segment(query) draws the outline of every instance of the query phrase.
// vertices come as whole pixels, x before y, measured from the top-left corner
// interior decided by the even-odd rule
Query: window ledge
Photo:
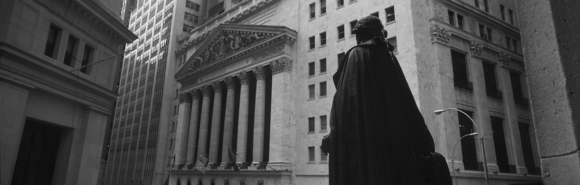
[[[309,22],[315,20],[316,17],[312,18],[309,18]]]
[[[328,130],[320,130],[319,133],[324,133],[328,132]]]
[[[357,0],[349,0],[349,4],[352,4],[357,2]]]
[[[346,40],[344,39],[346,38],[341,38],[336,41],[338,42]]]
[[[337,10],[343,8],[344,7],[344,3],[343,5],[339,6],[336,8]]]
[[[316,99],[314,98],[311,98],[307,99],[307,101],[311,101]]]
[[[320,161],[319,164],[328,164],[328,161]]]
[[[324,96],[319,96],[319,99],[326,98],[328,96],[326,95],[322,95]]]
[[[325,16],[326,14],[326,12],[321,14],[320,13],[319,17]]]
[[[319,48],[323,48],[327,46],[326,44],[319,46]]]
[[[312,78],[316,76],[314,75],[309,75],[308,78]]]
[[[328,72],[324,71],[326,72],[320,72],[319,76],[320,75],[324,75]]]
[[[316,164],[316,162],[314,161],[308,161],[307,164]]]
[[[315,50],[315,48],[312,48],[307,51],[310,52],[311,52]]]
[[[315,134],[315,131],[310,131],[308,132],[306,133],[308,134]]]
[[[384,25],[386,26],[396,23],[396,20],[394,20],[392,21],[388,22]]]

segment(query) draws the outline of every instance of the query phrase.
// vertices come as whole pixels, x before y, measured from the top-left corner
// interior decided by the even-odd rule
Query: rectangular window
[[[487,37],[487,35],[485,33],[485,26],[484,26],[480,24],[479,23],[479,27],[480,37],[486,39]]]
[[[509,16],[510,20],[510,24],[514,25],[514,14],[512,10],[510,9],[508,9]]]
[[[388,42],[392,45],[394,46],[394,50],[391,52],[396,53],[397,53],[397,39],[396,37],[392,37],[388,39],[387,38],[387,42]]]
[[[463,31],[464,27],[464,18],[461,14],[457,14],[457,24],[458,28],[462,29]]]
[[[521,143],[524,160],[525,167],[527,168],[529,174],[533,174],[536,175],[540,174],[540,170],[535,166],[533,149],[532,136],[533,130],[531,129],[529,124],[518,122],[519,128]]]
[[[354,29],[357,23],[357,20],[354,20],[350,22],[350,27],[351,35],[355,35],[353,33],[353,29]]]
[[[454,80],[455,87],[471,90],[473,89],[471,84],[468,80],[467,68],[466,59],[466,55],[462,53],[452,50],[451,51],[452,57],[452,61]]]
[[[379,18],[379,12],[375,12],[369,15],[374,16],[378,18]]]
[[[389,22],[395,21],[395,11],[394,6],[390,6],[392,7],[389,7],[385,9],[386,15],[387,24]]]
[[[488,0],[483,0],[484,2],[484,8],[487,13],[490,13],[489,5]]]
[[[315,3],[312,3],[308,6],[310,6],[310,19],[314,19],[315,17]]]
[[[89,68],[91,67],[87,66],[92,62],[93,50],[95,50],[91,47],[87,45],[85,45],[83,56],[81,64],[81,69],[79,70],[83,73],[88,74]]]
[[[474,3],[475,7],[479,8],[480,7],[479,2],[479,0],[474,0]]]
[[[308,120],[308,133],[316,132],[315,131],[315,118],[313,117],[309,117]]]
[[[488,41],[492,41],[492,29],[491,28],[487,28],[487,39]]]
[[[56,53],[58,53],[58,40],[60,36],[61,32],[61,29],[51,24],[50,26],[46,44],[44,54],[52,58],[56,58]]]
[[[315,85],[313,84],[308,86],[309,90],[309,99],[314,99],[315,97]]]
[[[328,160],[328,156],[322,152],[322,148],[320,146],[320,152],[321,150],[320,155],[320,161],[324,161],[324,162]]]
[[[507,36],[505,37],[506,41],[506,45],[507,49],[510,49],[511,51],[511,42],[512,44],[510,37]]]
[[[320,73],[325,73],[326,71],[326,59],[324,58],[322,59],[320,59],[320,65],[319,63],[320,67]]]
[[[337,7],[342,7],[344,4],[344,0],[337,0]]]
[[[453,11],[449,10],[448,9],[448,14],[449,24],[450,24],[454,26],[455,26],[455,13]]]
[[[314,162],[315,160],[315,147],[308,147],[309,162]]]
[[[502,93],[497,88],[497,81],[496,76],[495,65],[491,63],[487,62],[483,62],[483,68],[485,81],[486,93],[489,96],[498,98],[502,98]]]
[[[315,49],[315,36],[311,36],[313,37],[309,37],[309,49]]]
[[[514,101],[517,104],[527,106],[527,99],[524,98],[522,89],[522,85],[520,79],[520,73],[514,71],[510,71],[510,77],[512,88],[512,90]]]
[[[322,32],[321,34],[320,32],[320,45],[322,46],[326,45],[326,32]]]
[[[314,76],[315,74],[315,64],[314,62],[310,62],[309,65],[309,76]]]
[[[461,140],[461,150],[463,157],[463,161],[465,170],[483,171],[483,166],[481,162],[478,162],[477,157],[476,141],[475,137],[466,137]],[[463,114],[457,111],[459,126],[460,135],[463,136],[474,132],[473,124],[469,118]],[[471,111],[461,110],[471,117],[472,113]]]
[[[494,143],[495,151],[497,162],[498,168],[499,166],[499,171],[503,173],[515,173],[515,166],[509,164],[509,162],[506,143],[503,123],[503,119],[498,117],[491,116],[492,131]]]
[[[513,46],[513,50],[514,52],[518,52],[518,41],[514,39],[512,39]]]
[[[326,13],[326,0],[320,0],[320,13],[321,15]]]
[[[327,117],[326,115],[322,115],[321,117],[320,115],[320,130],[327,130]]]
[[[327,95],[326,88],[326,82],[320,82],[320,95],[321,97],[325,97]]]
[[[339,67],[345,55],[345,53],[343,52],[338,54],[337,53],[338,62],[337,62],[339,65]]]
[[[72,36],[69,36],[67,45],[65,53],[64,64],[71,67],[74,67],[75,60],[74,59],[74,50],[76,49],[78,41],[78,39]]]
[[[344,25],[341,25],[337,27],[338,37],[338,39],[343,39],[345,35],[344,32]]]
[[[176,115],[177,113],[177,106],[174,106],[173,113],[173,115]]]
[[[503,21],[506,21],[505,11],[505,7],[504,6],[500,4],[500,8],[501,18]]]

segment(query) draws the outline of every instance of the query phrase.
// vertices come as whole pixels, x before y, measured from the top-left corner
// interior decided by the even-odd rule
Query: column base
[[[228,163],[222,163],[224,162],[220,163],[218,167],[216,168],[219,170],[223,170],[232,168],[230,167],[232,166]],[[218,165],[217,162],[216,165]],[[231,168],[228,168],[229,167]]]
[[[264,163],[264,166],[265,170],[282,171],[286,170],[290,170],[290,163],[286,161],[276,161],[272,162]]]

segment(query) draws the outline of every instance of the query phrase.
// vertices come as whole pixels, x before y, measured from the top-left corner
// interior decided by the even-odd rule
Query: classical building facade
[[[122,58],[124,44],[138,38],[122,25],[121,19],[104,4],[98,1],[86,0],[73,0],[69,1],[53,0],[40,1],[26,0],[9,0],[0,2],[0,25],[0,104],[0,156],[0,184],[97,184],[100,165],[101,153],[107,123],[111,114],[116,95],[119,68],[117,58]]]
[[[536,183],[541,182],[536,142],[528,104],[525,65],[522,55],[515,2],[510,0],[394,1],[320,0],[298,1],[274,0],[231,1],[233,6],[224,7],[223,13],[208,19],[180,39],[180,47],[175,51],[177,72],[175,77],[179,84],[179,101],[174,102],[177,111],[175,127],[168,135],[170,148],[168,162],[173,165],[169,170],[171,184],[328,184],[328,157],[322,154],[319,147],[322,137],[329,133],[329,114],[335,89],[332,80],[338,62],[349,48],[355,45],[355,37],[350,31],[358,19],[367,15],[375,15],[381,19],[389,33],[388,41],[396,46],[396,53],[413,93],[436,143],[437,151],[446,157],[457,183],[484,184],[484,170],[487,165],[490,184]],[[456,108],[473,117],[475,125],[462,113],[451,110],[435,115],[434,111],[445,108]],[[204,173],[196,164],[207,159]],[[460,137],[477,131],[476,137]],[[209,10],[216,7],[197,3]]]

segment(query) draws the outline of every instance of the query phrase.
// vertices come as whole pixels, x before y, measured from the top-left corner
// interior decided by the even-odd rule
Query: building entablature
[[[223,24],[207,39],[203,42],[176,74],[175,77],[185,87],[192,82],[193,78],[217,69],[234,62],[243,60],[247,62],[241,65],[250,66],[265,62],[274,57],[284,55],[290,55],[291,48],[296,38],[296,32],[283,26],[268,26]]]

